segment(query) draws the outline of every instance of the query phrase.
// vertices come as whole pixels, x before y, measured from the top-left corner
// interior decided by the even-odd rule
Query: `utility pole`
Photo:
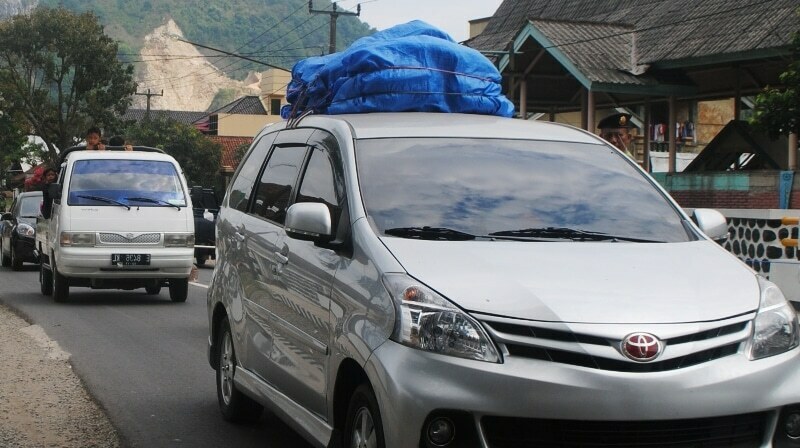
[[[144,93],[136,92],[135,95],[140,95],[145,96],[147,97],[146,106],[146,114],[145,116],[149,118],[150,110],[150,98],[153,96],[163,96],[163,89],[162,89],[160,94],[151,93],[149,88],[146,93]]]
[[[361,3],[358,4],[356,13],[344,11],[339,11],[335,2],[332,3],[332,11],[318,10],[313,10],[313,0],[309,0],[309,13],[316,14],[328,14],[330,17],[330,27],[329,54],[336,53],[336,24],[337,20],[340,15],[347,16],[360,16]]]

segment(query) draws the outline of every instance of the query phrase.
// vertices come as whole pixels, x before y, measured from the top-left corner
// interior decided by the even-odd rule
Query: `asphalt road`
[[[71,355],[71,363],[92,394],[107,411],[113,423],[121,433],[124,445],[131,447],[215,447],[226,446],[245,447],[306,448],[310,446],[274,415],[266,411],[260,420],[251,424],[233,425],[222,420],[217,403],[214,372],[207,360],[207,339],[206,288],[190,283],[188,301],[181,304],[172,304],[165,287],[159,296],[147,296],[143,289],[133,291],[93,290],[86,288],[71,288],[69,301],[59,305],[39,293],[38,266],[26,263],[23,273],[0,267],[0,301],[20,312],[35,324],[39,325]],[[207,285],[212,271],[210,266],[200,269],[199,285]]]

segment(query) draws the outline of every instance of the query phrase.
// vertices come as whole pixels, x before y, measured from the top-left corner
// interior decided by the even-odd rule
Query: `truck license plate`
[[[121,266],[142,265],[150,265],[150,254],[111,254],[111,263],[116,266],[123,265]]]

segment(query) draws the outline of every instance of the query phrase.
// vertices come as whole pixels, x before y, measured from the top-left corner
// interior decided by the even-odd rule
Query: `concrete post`
[[[581,103],[581,128],[585,130],[587,129],[587,95],[585,91],[580,95]]]
[[[591,90],[587,90],[587,102],[586,125],[586,130],[594,134],[596,130],[595,127],[595,101],[594,94]]]
[[[520,116],[522,120],[527,120],[527,81],[524,77],[520,82]]]

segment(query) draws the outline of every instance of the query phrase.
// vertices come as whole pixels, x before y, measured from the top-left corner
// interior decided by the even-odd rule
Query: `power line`
[[[336,52],[336,26],[339,16],[360,16],[361,8],[361,3],[358,4],[356,13],[345,11],[340,12],[337,8],[336,2],[333,2],[331,11],[313,9],[313,0],[309,0],[308,7],[310,14],[325,14],[329,15],[329,23],[330,27],[329,32],[329,54],[332,54]]]

